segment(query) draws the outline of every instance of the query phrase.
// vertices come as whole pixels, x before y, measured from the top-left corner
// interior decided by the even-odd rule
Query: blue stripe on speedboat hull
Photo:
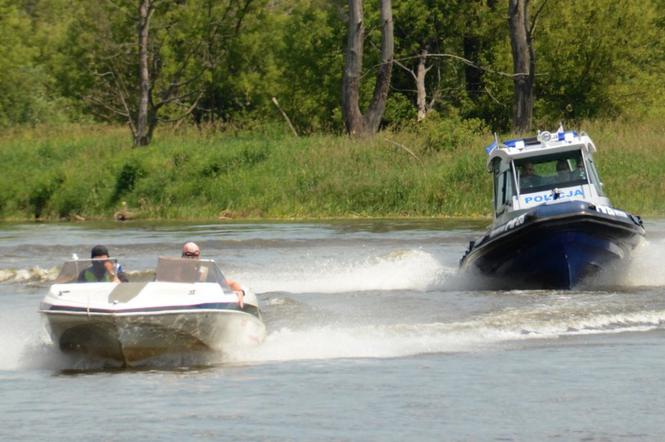
[[[112,309],[90,308],[60,305],[51,305],[44,309],[44,313],[64,313],[109,314],[132,314],[149,313],[153,314],[162,312],[165,313],[175,313],[185,310],[212,310],[217,311],[221,310],[242,312],[252,314],[253,316],[260,317],[259,310],[256,306],[245,304],[241,309],[238,303],[201,303],[203,304],[150,307],[123,309]]]

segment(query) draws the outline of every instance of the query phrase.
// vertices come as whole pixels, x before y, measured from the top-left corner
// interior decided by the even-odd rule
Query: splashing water
[[[555,302],[525,307],[508,308],[464,321],[455,321],[448,323],[430,323],[346,326],[326,324],[301,328],[285,327],[270,333],[263,344],[255,348],[235,349],[227,355],[228,362],[254,362],[341,358],[373,358],[400,357],[419,354],[477,351],[501,343],[520,341],[552,339],[568,336],[646,331],[665,328],[665,309],[635,311],[631,312],[604,312],[605,306],[594,301],[572,302],[566,296]]]
[[[346,258],[342,256],[335,259],[316,259],[298,267],[291,264],[286,268],[278,263],[270,269],[270,273],[238,273],[238,279],[249,282],[256,292],[280,291],[295,293],[331,293],[378,290],[399,290],[404,289],[425,290],[438,285],[457,269],[444,266],[432,254],[419,250],[404,250],[364,258]]]
[[[665,239],[656,239],[658,240],[644,241],[634,250],[632,258],[625,274],[623,283],[627,286],[631,286],[635,287],[644,286],[658,287],[665,286],[665,273],[662,269],[662,264],[665,259]]]
[[[55,280],[59,272],[59,268],[57,267],[46,269],[37,266],[26,269],[0,269],[0,283],[7,282],[21,283],[32,282],[45,282]]]

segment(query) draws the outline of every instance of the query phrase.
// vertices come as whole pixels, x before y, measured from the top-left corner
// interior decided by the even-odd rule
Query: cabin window
[[[512,169],[510,163],[501,163],[500,161],[496,161],[493,165],[494,187],[494,197],[495,213],[499,216],[505,209],[505,205],[512,205],[512,198],[515,193],[515,189]]]
[[[498,212],[498,208],[501,206],[500,202],[502,198],[500,194],[502,190],[502,187],[500,183],[500,179],[501,175],[499,166],[500,164],[500,160],[495,160],[493,164],[493,173],[494,195],[494,202],[495,212]]]
[[[593,161],[589,156],[587,170],[589,170],[591,181],[595,186],[596,189],[599,196],[604,196],[603,187]]]
[[[560,153],[536,157],[524,158],[515,161],[516,168],[518,176],[519,188],[521,194],[539,192],[556,188],[563,188],[588,184],[588,178],[581,151],[571,151]]]
[[[503,192],[502,205],[512,204],[513,188],[512,171],[510,169],[503,171]]]

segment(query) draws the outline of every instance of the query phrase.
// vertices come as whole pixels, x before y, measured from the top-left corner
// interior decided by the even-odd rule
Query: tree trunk
[[[353,136],[365,133],[365,127],[363,117],[359,107],[359,99],[360,79],[362,66],[364,33],[363,12],[362,0],[349,0],[349,16],[347,46],[345,56],[345,66],[343,80],[342,109],[345,126],[348,133]]]
[[[373,133],[377,132],[385,110],[385,106],[389,90],[394,56],[394,39],[393,28],[392,7],[391,0],[381,0],[382,41],[381,50],[382,62],[378,72],[372,101],[367,112],[366,119],[366,127]]]
[[[139,24],[138,28],[139,36],[139,72],[140,90],[136,129],[134,136],[134,144],[138,146],[144,146],[150,143],[155,124],[149,116],[149,107],[151,88],[151,82],[149,68],[149,34],[150,20],[154,10],[154,6],[151,0],[142,0],[139,9]]]
[[[360,80],[362,68],[364,35],[363,10],[363,0],[349,0],[349,15],[348,32],[342,92],[342,110],[345,126],[351,136],[375,133],[379,127],[384,111],[390,83],[394,53],[393,21],[391,0],[381,0],[382,40],[381,50],[382,62],[378,72],[372,100],[364,117],[359,107],[360,89]]]
[[[427,71],[426,67],[427,51],[423,49],[419,57],[415,78],[416,82],[417,100],[417,121],[419,122],[425,119],[427,115],[427,102],[425,80]]]
[[[535,75],[535,57],[528,22],[528,0],[509,0],[509,22],[514,72],[514,94],[513,125],[516,132],[521,133],[530,131],[533,114],[534,97],[533,90]]]

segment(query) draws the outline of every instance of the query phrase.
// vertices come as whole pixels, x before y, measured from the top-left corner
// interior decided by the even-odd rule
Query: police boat
[[[86,269],[95,264],[95,260],[73,260],[65,262],[59,275],[40,305],[40,313],[46,318],[47,328],[52,340],[63,352],[81,356],[85,360],[108,367],[131,367],[148,365],[161,361],[204,360],[213,352],[222,352],[230,347],[257,345],[265,338],[265,328],[255,294],[245,287],[242,299],[228,287],[224,276],[213,260],[159,257],[153,282],[90,282],[80,276]]]
[[[483,236],[472,242],[460,262],[461,270],[476,273],[483,286],[499,289],[571,289],[601,271],[613,271],[619,269],[646,233],[640,217],[613,207],[605,194],[593,158],[596,148],[588,134],[560,129],[555,133],[543,131],[535,137],[506,141],[502,143],[497,140],[485,149],[489,155],[487,167],[493,178],[494,190],[494,221]]]

